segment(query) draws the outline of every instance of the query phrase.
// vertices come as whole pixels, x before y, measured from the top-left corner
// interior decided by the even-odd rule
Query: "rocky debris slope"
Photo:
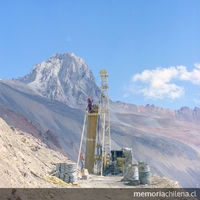
[[[35,125],[25,117],[23,115],[13,111],[14,110],[9,109],[5,106],[1,104],[0,105],[0,118],[2,118],[8,125],[18,129],[24,132],[28,132],[28,133],[44,142],[48,147],[54,150],[58,151],[64,155],[66,155],[66,153],[62,150],[58,137],[52,130],[48,130],[46,131],[42,129],[40,124],[38,123],[37,122],[38,127]]]
[[[29,134],[16,129],[9,127],[0,117],[0,152],[1,150],[0,159],[0,166],[1,170],[0,175],[0,188],[11,188],[15,187],[19,188],[40,188],[57,187],[61,187],[61,185],[53,183],[50,179],[51,177],[49,176],[55,168],[56,163],[61,163],[63,162],[68,163],[72,162],[58,152],[48,149],[46,145],[38,139]]]

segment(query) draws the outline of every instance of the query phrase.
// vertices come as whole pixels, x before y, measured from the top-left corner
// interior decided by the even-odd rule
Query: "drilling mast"
[[[83,138],[86,120],[86,115],[88,119],[87,129],[86,142],[86,149],[85,166],[88,170],[89,173],[95,172],[102,175],[104,170],[106,169],[106,167],[110,160],[111,156],[111,150],[110,127],[110,115],[108,89],[108,75],[106,70],[100,70],[101,82],[101,88],[100,86],[101,92],[99,104],[100,105],[92,105],[92,109],[87,111],[86,111],[82,133],[82,137],[80,137]],[[82,144],[82,138],[81,141],[81,142],[79,150],[79,155],[80,157],[81,148]],[[79,156],[78,158],[77,164],[78,166],[79,161]],[[94,166],[96,166],[96,170],[95,171]],[[89,108],[89,103],[88,106]]]
[[[108,75],[106,70],[100,70],[101,82],[100,91],[101,89],[100,99],[99,104],[93,104],[90,98],[88,98],[88,106],[85,114],[83,127],[82,132],[78,158],[77,167],[79,163],[79,158],[81,150],[86,121],[86,117],[88,118],[87,129],[86,141],[85,166],[89,173],[96,173],[101,175],[105,175],[110,173],[115,174],[120,174],[120,173],[124,174],[127,166],[132,164],[132,149],[128,148],[123,148],[120,150],[111,150],[110,124],[110,113],[109,102],[108,87],[109,89],[108,82]]]
[[[103,172],[103,167],[104,169],[108,160],[109,162],[111,152],[111,148],[110,129],[110,115],[109,102],[108,87],[109,89],[108,82],[108,75],[106,70],[100,70],[101,82],[101,88],[100,107],[99,111],[100,119],[101,130],[100,128],[101,142],[101,148],[102,152],[101,159],[101,176]]]

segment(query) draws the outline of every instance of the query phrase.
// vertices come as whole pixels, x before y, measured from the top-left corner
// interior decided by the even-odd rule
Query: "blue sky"
[[[76,55],[84,59],[92,71],[97,81],[100,81],[99,70],[106,69],[109,74],[109,92],[110,98],[114,101],[122,101],[139,105],[154,104],[155,106],[172,109],[178,109],[183,106],[187,106],[191,108],[200,107],[200,0],[102,0],[100,1],[88,0],[8,0],[0,2],[0,78],[12,79],[29,73],[33,65],[40,63],[56,53],[72,52]]]

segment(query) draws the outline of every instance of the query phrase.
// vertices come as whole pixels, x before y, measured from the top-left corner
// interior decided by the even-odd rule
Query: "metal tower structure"
[[[110,173],[118,174],[122,173],[123,175],[127,166],[132,164],[132,149],[128,148],[123,148],[120,150],[111,150],[110,124],[110,113],[109,102],[108,87],[109,89],[108,82],[108,75],[106,70],[100,70],[101,81],[100,92],[100,99],[99,104],[94,104],[89,96],[87,100],[88,104],[84,119],[80,145],[77,166],[79,165],[79,158],[81,150],[84,133],[86,121],[88,117],[86,141],[85,166],[89,173],[96,173],[101,175],[106,175]]]
[[[106,70],[100,70],[101,82],[101,93],[100,106],[99,113],[100,117],[101,133],[100,132],[101,138],[101,174],[102,176],[103,169],[106,165],[107,161],[109,161],[111,152],[111,148],[110,129],[110,115],[109,102],[108,87],[109,89],[108,82],[108,75]]]
[[[86,111],[85,115],[84,120],[81,139],[78,158],[77,165],[78,167],[79,162],[79,158],[81,150],[83,138],[85,127],[86,121],[86,117],[88,118],[87,129],[86,141],[85,166],[88,170],[89,173],[95,173],[100,174],[102,175],[104,170],[106,170],[106,167],[111,157],[111,150],[110,127],[110,114],[109,110],[108,81],[108,75],[106,70],[100,70],[101,82],[101,87],[100,85],[101,93],[100,98],[99,105],[96,104],[92,105],[92,110],[90,111]],[[96,170],[95,168],[96,165]]]

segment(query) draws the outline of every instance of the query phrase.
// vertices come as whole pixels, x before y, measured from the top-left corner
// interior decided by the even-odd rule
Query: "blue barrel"
[[[142,164],[140,164],[138,165],[139,175],[140,184],[146,184],[150,185],[151,183],[151,177],[150,168],[148,164],[144,163]]]

